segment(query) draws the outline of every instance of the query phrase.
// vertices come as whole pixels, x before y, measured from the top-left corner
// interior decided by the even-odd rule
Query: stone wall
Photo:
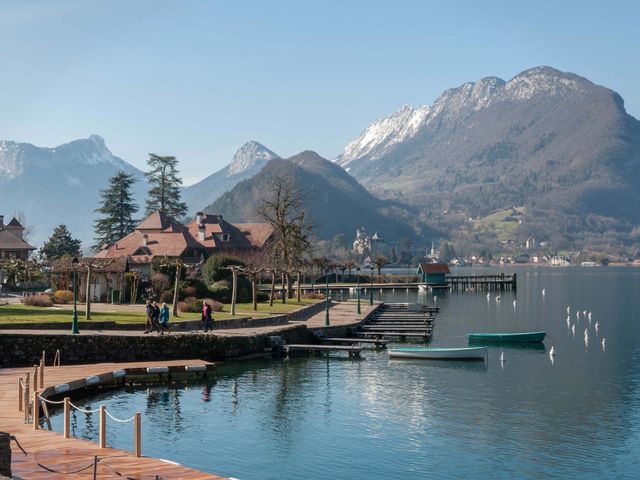
[[[151,361],[198,358],[205,360],[218,360],[263,352],[268,345],[268,335],[236,336],[230,337],[207,334],[126,336],[128,335],[76,335],[1,333],[0,338],[0,367],[27,366],[37,364],[44,349],[50,360],[57,349],[61,350],[62,364],[69,364],[135,361]],[[280,335],[289,343],[308,343],[314,337],[304,325],[287,327],[270,335]]]

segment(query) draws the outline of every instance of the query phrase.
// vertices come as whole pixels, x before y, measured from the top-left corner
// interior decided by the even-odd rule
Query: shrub
[[[230,302],[231,296],[231,289],[226,281],[220,281],[213,284],[210,289],[210,296],[214,299],[221,302],[226,303]]]
[[[23,298],[22,301],[25,305],[37,307],[53,307],[53,302],[48,294],[34,294],[33,295],[29,295]]]
[[[202,307],[202,302],[198,300],[194,297],[186,297],[185,300],[178,303],[178,307],[179,311],[184,313],[193,312],[197,312],[201,311]]]
[[[206,302],[211,306],[212,312],[219,312],[223,310],[223,304],[220,302],[213,299],[204,299],[202,303]]]
[[[189,286],[182,289],[181,292],[183,298],[191,297],[195,297],[199,294],[196,288],[192,286]]]
[[[258,291],[257,294],[257,301],[260,302],[265,302],[269,300],[269,293],[260,291]]]
[[[53,296],[53,302],[57,304],[68,304],[73,302],[73,292],[69,290],[56,290]]]
[[[173,301],[173,291],[171,290],[165,290],[161,292],[160,297],[160,302],[172,303]]]
[[[203,277],[206,283],[209,284],[222,280],[231,278],[232,272],[226,268],[233,265],[244,266],[244,263],[239,259],[235,257],[224,255],[212,255],[207,261],[203,268]]]
[[[152,287],[155,292],[162,292],[170,288],[170,281],[169,276],[163,273],[158,272],[151,275],[150,282]]]

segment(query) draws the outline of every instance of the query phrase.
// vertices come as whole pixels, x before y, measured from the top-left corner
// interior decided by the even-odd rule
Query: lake
[[[491,347],[487,364],[389,360],[386,351],[366,350],[361,360],[336,356],[231,363],[220,368],[215,379],[195,384],[112,391],[80,403],[94,407],[101,403],[119,417],[128,417],[135,411],[142,412],[143,454],[175,461],[195,468],[243,480],[260,479],[339,478],[358,479],[427,478],[637,478],[640,471],[640,269],[607,267],[585,268],[518,268],[518,292],[502,292],[500,302],[482,292],[439,294],[437,304],[442,307],[435,324],[432,346],[465,346],[468,331],[515,331],[546,330],[548,335],[543,349]],[[97,440],[98,418],[76,412],[71,422],[74,435]],[[109,422],[108,445],[131,450],[133,427]],[[384,295],[388,301],[425,301],[423,294],[398,291]],[[63,419],[59,413],[53,417],[54,429],[61,432]],[[576,310],[592,312],[591,324],[583,314],[576,320]],[[567,305],[571,308],[570,325],[576,325],[575,335],[567,325]],[[558,354],[553,359],[547,354],[552,344]],[[504,351],[505,363],[498,361]]]

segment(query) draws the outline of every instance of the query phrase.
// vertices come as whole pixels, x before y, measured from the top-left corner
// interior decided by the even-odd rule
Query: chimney
[[[204,219],[204,213],[200,211],[196,213],[196,221],[199,226],[203,221]]]
[[[199,241],[204,241],[205,239],[205,227],[204,222],[200,222],[198,228],[198,237]]]
[[[149,235],[145,234],[143,236],[143,245],[145,248],[148,244],[148,236]]]
[[[4,226],[4,216],[2,215],[0,215],[0,228],[1,230]]]

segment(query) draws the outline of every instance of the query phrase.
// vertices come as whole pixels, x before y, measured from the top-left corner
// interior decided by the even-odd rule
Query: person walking
[[[156,302],[154,301],[152,305],[153,312],[152,315],[152,320],[153,330],[160,332],[159,318],[160,316],[160,309]]]
[[[146,300],[146,313],[147,317],[146,321],[146,325],[145,329],[144,334],[147,334],[151,332],[153,328],[153,307],[150,300]]]
[[[212,323],[212,311],[211,306],[207,303],[209,302],[204,302],[203,305],[202,320],[204,328],[204,332],[208,332],[209,329],[212,328],[211,321]]]
[[[163,301],[160,311],[159,321],[160,325],[160,335],[163,335],[165,331],[169,334],[169,328],[168,324],[169,320],[169,309],[165,301],[164,303]]]

